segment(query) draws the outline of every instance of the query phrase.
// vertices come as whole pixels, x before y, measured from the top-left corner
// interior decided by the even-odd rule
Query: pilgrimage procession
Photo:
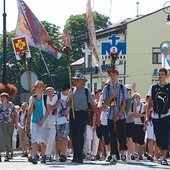
[[[169,1],[164,3],[163,9],[147,15],[144,17],[138,16],[134,19],[123,21],[118,25],[112,26],[112,23],[109,24],[108,18],[92,11],[90,0],[86,0],[86,13],[81,16],[79,15],[74,18],[72,15],[67,22],[62,34],[57,34],[56,29],[59,29],[45,21],[40,22],[23,0],[16,0],[18,6],[18,19],[15,31],[6,34],[6,12],[5,12],[5,0],[4,1],[4,13],[3,13],[3,35],[0,35],[0,43],[3,46],[0,49],[2,68],[0,72],[2,74],[2,83],[0,83],[0,169],[14,170],[22,169],[40,170],[53,168],[53,169],[91,169],[94,168],[98,170],[108,170],[113,168],[129,170],[133,168],[148,169],[170,169],[170,41],[167,41],[168,36],[154,40],[154,38],[148,37],[156,42],[142,42],[146,48],[145,43],[153,45],[149,47],[151,51],[146,52],[143,55],[147,55],[147,58],[144,57],[142,60],[140,55],[138,59],[132,59],[135,54],[138,57],[137,50],[144,52],[144,49],[139,49],[136,43],[136,46],[130,44],[132,41],[141,41],[137,32],[138,29],[135,25],[132,32],[138,37],[131,40],[131,28],[135,22],[142,20],[142,22],[149,16],[154,18],[152,15],[156,15],[157,18],[168,15],[169,18],[170,10],[168,9],[170,7]],[[95,20],[104,20],[98,26],[99,31],[95,31]],[[144,63],[144,72],[140,72],[141,65]],[[78,35],[81,26],[83,30],[80,35]],[[134,70],[138,68],[139,74]],[[76,20],[76,17],[80,17],[80,20]],[[137,8],[140,3],[137,1]],[[55,82],[53,77],[56,76]],[[53,39],[49,38],[53,35]],[[71,26],[74,21],[74,26]],[[152,31],[147,34],[152,34]],[[153,76],[151,75],[153,69]],[[144,76],[148,78],[143,79]],[[78,55],[82,57],[76,57]],[[87,71],[89,67],[90,71]],[[53,74],[55,70],[58,70]]]

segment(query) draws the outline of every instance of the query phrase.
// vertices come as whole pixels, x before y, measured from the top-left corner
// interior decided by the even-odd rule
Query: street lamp
[[[7,75],[6,60],[6,17],[7,15],[5,9],[5,0],[3,2],[3,6],[4,4],[3,9],[4,7],[3,15],[3,71],[2,80],[3,84],[7,84],[7,79],[6,81]]]
[[[168,2],[165,2],[163,6],[163,10],[167,15],[166,24],[169,25],[170,25],[170,1],[166,1]]]

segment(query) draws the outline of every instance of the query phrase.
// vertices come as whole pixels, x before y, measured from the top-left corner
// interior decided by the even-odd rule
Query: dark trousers
[[[119,158],[120,160],[119,154],[119,150],[124,150],[125,151],[127,150],[127,146],[126,142],[127,144],[126,137],[126,120],[124,119],[122,120],[118,120],[114,126],[114,124],[113,120],[108,120],[108,124],[110,136],[110,142],[111,150],[110,154],[112,155],[115,154],[118,160]],[[119,142],[119,149],[118,148],[118,147],[117,138]]]
[[[84,133],[87,122],[87,119],[88,113],[83,111],[77,112],[76,110],[75,114],[75,118],[73,119],[72,111],[71,110],[70,119],[70,132],[73,148],[74,151],[73,155],[73,159],[78,159],[76,158],[82,159],[83,157],[84,138]]]

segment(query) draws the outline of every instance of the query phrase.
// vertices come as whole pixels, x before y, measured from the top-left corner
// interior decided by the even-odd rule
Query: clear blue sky
[[[33,12],[40,21],[44,20],[54,24],[63,28],[65,22],[69,17],[71,15],[81,14],[86,12],[86,0],[24,0],[24,1]],[[91,0],[92,8],[96,11],[111,18],[111,22],[116,22],[123,19],[129,18],[133,18],[136,16],[137,12],[137,7],[136,2],[139,1],[139,14],[143,14],[144,15],[152,12],[162,8],[165,2],[168,2],[164,0]],[[14,30],[16,26],[17,20],[18,11],[17,6],[17,1],[15,0],[6,0],[7,25],[7,30],[8,32]],[[0,25],[0,33],[2,33],[3,27],[3,19],[1,14]],[[3,14],[3,0],[1,0],[0,3],[0,13]],[[110,5],[112,1],[111,10],[110,9]]]

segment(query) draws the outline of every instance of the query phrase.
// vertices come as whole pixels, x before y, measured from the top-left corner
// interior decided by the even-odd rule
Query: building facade
[[[80,37],[81,40],[84,40],[85,46],[85,61],[84,59],[85,72],[87,79],[86,86],[91,87],[91,91],[94,92],[95,89],[102,88],[105,81],[109,79],[107,74],[107,70],[111,67],[111,61],[106,56],[107,60],[101,53],[101,42],[108,41],[108,37],[115,35],[119,38],[119,42],[124,41],[126,42],[126,55],[119,54],[119,60],[116,61],[116,66],[120,73],[119,79],[122,84],[129,84],[136,83],[137,87],[137,91],[140,93],[143,98],[145,97],[151,84],[157,81],[157,69],[161,68],[162,56],[160,49],[160,45],[162,42],[170,40],[170,26],[167,26],[165,22],[167,15],[162,8],[152,13],[132,19],[128,18],[112,25],[107,28],[102,29],[96,31],[97,42],[98,52],[101,59],[102,72],[102,80],[99,74],[98,69],[94,66],[92,56],[90,51],[87,46],[85,42],[85,37]]]

